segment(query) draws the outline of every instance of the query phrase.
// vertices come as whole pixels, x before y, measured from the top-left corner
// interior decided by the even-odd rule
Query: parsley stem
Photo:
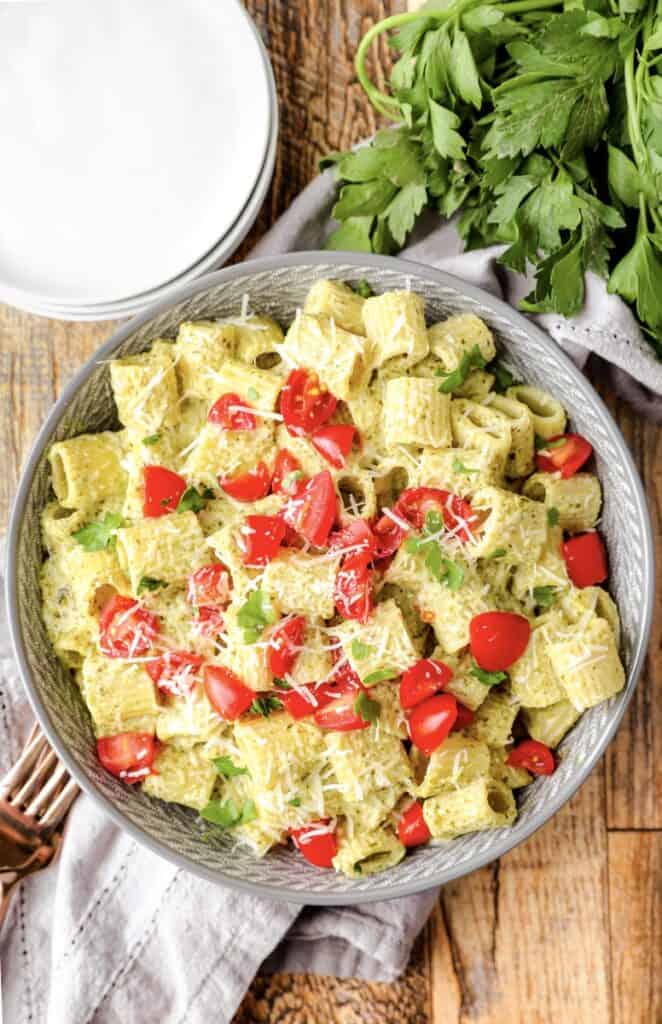
[[[525,12],[540,10],[556,6],[561,6],[562,0],[511,0],[504,2],[493,4],[496,8],[509,14],[514,13],[527,13]]]

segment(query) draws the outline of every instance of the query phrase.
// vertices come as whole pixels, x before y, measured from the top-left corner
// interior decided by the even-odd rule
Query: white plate
[[[269,74],[255,30],[237,0],[210,3],[206,0],[114,0],[64,0],[57,4],[0,4],[0,33],[6,60],[0,63],[0,113],[5,143],[0,169],[0,195],[4,196],[0,252],[0,289],[25,308],[108,306],[175,282],[217,247],[244,210],[263,168],[273,124]]]

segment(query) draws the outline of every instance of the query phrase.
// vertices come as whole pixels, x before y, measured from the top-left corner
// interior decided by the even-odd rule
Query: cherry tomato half
[[[479,528],[485,514],[476,512],[472,508],[470,502],[446,490],[428,487],[419,487],[403,491],[394,507],[394,511],[401,518],[409,522],[418,530],[422,530],[425,525],[428,514],[434,512],[441,516],[446,529],[463,541],[470,541]]]
[[[257,420],[251,409],[250,403],[244,401],[237,393],[226,393],[216,400],[210,410],[207,418],[209,422],[226,430],[239,431],[253,431],[257,425]]]
[[[570,433],[550,438],[548,442],[549,448],[543,449],[536,456],[537,469],[544,472],[560,472],[562,478],[566,479],[573,476],[585,463],[590,457],[593,451],[591,444],[580,435]]]
[[[452,731],[460,731],[468,728],[473,723],[475,715],[473,711],[465,705],[457,701],[457,717]]]
[[[193,625],[194,632],[201,636],[214,637],[224,632],[224,620],[222,612],[217,606],[201,606],[197,608],[197,613]]]
[[[452,729],[457,717],[457,704],[455,698],[449,694],[442,694],[430,698],[415,706],[410,715],[408,725],[410,737],[413,744],[427,756],[431,755],[444,741]]]
[[[97,739],[97,754],[100,762],[107,771],[129,784],[140,782],[152,773],[152,766],[159,749],[159,743],[152,734],[141,732],[128,732]]]
[[[351,451],[357,432],[356,428],[347,424],[336,424],[317,429],[312,435],[311,440],[314,447],[334,468],[341,469],[345,466],[347,457]]]
[[[402,526],[387,514],[383,513],[374,524],[373,529],[377,547],[374,557],[378,560],[387,559],[396,552],[409,531]],[[408,523],[403,518],[401,522]]]
[[[145,517],[158,517],[176,511],[180,500],[187,487],[186,480],[177,474],[164,467],[155,465],[147,465],[143,470],[144,497],[143,506],[143,513]]]
[[[99,620],[100,646],[102,653],[111,658],[130,658],[147,654],[154,639],[160,631],[160,619],[141,605],[139,601],[123,595],[116,594],[105,604]]]
[[[334,599],[336,610],[345,620],[355,620],[365,624],[374,609],[374,602],[372,584],[372,572],[368,569],[366,561],[362,555],[350,555],[344,559],[336,575],[334,593]]]
[[[294,436],[310,434],[328,422],[336,408],[337,400],[321,383],[317,374],[301,369],[294,369],[290,373],[280,395],[280,410],[289,433]]]
[[[329,827],[330,819],[323,819],[310,823],[302,828],[290,830],[290,835],[297,850],[313,865],[322,868],[331,868],[333,859],[338,851],[338,845],[335,830]]]
[[[512,767],[523,768],[535,775],[550,775],[554,772],[556,765],[554,754],[544,743],[529,739],[518,744],[509,754],[506,763]]]
[[[273,493],[280,493],[292,496],[302,485],[303,475],[300,461],[287,449],[283,448],[279,450],[275,461],[271,487]]]
[[[287,527],[280,515],[248,515],[240,531],[244,546],[243,558],[244,564],[250,567],[260,567],[269,563],[277,554],[281,544],[285,538]]]
[[[160,690],[170,695],[177,696],[187,696],[196,684],[196,675],[203,663],[204,658],[192,652],[171,650],[155,659],[145,663],[145,668],[152,680]]]
[[[413,707],[442,690],[453,677],[453,671],[441,661],[434,659],[421,659],[402,675],[399,688],[400,707],[407,710]]]
[[[314,546],[320,547],[325,545],[336,516],[337,506],[337,499],[332,478],[327,469],[311,478],[297,494],[288,501],[283,512],[283,517],[287,523]]]
[[[243,683],[241,679],[232,671],[222,666],[212,665],[207,665],[204,670],[204,686],[209,701],[220,716],[227,721],[232,721],[248,710],[256,696],[255,692]]]
[[[293,669],[303,644],[306,628],[306,618],[302,615],[295,615],[285,619],[271,630],[269,637],[268,659],[271,672],[277,677],[283,677]]]
[[[257,501],[268,494],[271,483],[271,474],[266,464],[261,461],[249,472],[229,477],[219,477],[219,483],[222,489],[231,497],[238,501],[245,502]]]
[[[276,694],[283,704],[286,711],[294,718],[298,720],[312,715],[326,706],[342,694],[341,688],[329,682],[323,683],[310,683],[289,691],[275,690]]]
[[[599,533],[594,531],[571,537],[562,544],[562,552],[570,578],[575,585],[580,588],[596,585],[605,581],[608,575],[607,555],[603,541]]]
[[[230,595],[232,584],[229,571],[223,563],[217,562],[202,567],[194,572],[188,577],[187,596],[188,603],[195,607],[220,605],[225,606],[230,599]]]
[[[361,556],[366,563],[372,561],[377,551],[377,541],[368,521],[362,518],[356,518],[333,533],[329,538],[328,545],[331,550],[338,550],[349,556],[356,557]]]
[[[358,695],[358,691],[353,690],[335,699],[316,711],[314,715],[315,723],[321,728],[340,732],[351,731],[368,728],[371,722],[365,720],[353,709]]]
[[[414,847],[428,842],[431,837],[431,833],[424,818],[422,804],[418,801],[414,801],[402,814],[398,823],[398,836],[403,845],[407,847]]]
[[[479,667],[489,672],[506,670],[522,656],[527,647],[531,631],[528,620],[523,616],[513,613],[501,611],[493,611],[474,616],[470,624],[470,650]]]

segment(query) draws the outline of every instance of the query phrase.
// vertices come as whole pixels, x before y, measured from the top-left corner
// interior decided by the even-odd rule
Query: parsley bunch
[[[392,253],[402,246],[421,213],[428,207],[448,218],[459,212],[458,228],[467,248],[506,243],[501,263],[518,272],[535,267],[535,288],[521,304],[525,310],[573,315],[583,306],[585,271],[592,270],[608,280],[608,289],[631,304],[651,342],[662,352],[662,12],[655,0],[575,0],[564,7],[559,0],[429,0],[419,12],[390,16],[368,30],[355,56],[358,76],[376,110],[398,124],[379,132],[371,144],[352,152],[331,154],[321,163],[335,166],[341,189],[333,212],[340,225],[327,242],[330,248]],[[366,57],[372,41],[387,31],[398,59],[391,72],[389,94],[380,92],[366,73]]]

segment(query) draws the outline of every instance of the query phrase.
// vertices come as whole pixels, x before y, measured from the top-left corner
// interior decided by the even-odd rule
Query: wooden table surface
[[[402,980],[391,985],[305,976],[258,976],[236,1015],[235,1024],[547,1024],[651,1024],[662,1021],[662,694],[654,692],[662,665],[660,620],[657,616],[645,673],[620,731],[603,760],[573,800],[535,836],[501,860],[445,888]],[[344,148],[374,131],[377,123],[354,76],[352,58],[361,35],[374,20],[404,8],[398,0],[246,0],[271,54],[280,101],[281,135],[275,178],[266,203],[240,255],[251,247],[315,173],[318,158],[328,150]],[[110,332],[112,324],[63,324],[0,306],[0,521],[5,522],[23,459],[36,432],[64,382]],[[662,487],[661,441],[658,429],[639,420],[629,409],[601,387],[640,468],[654,520],[659,560]],[[379,79],[389,62],[384,45],[373,72]]]

